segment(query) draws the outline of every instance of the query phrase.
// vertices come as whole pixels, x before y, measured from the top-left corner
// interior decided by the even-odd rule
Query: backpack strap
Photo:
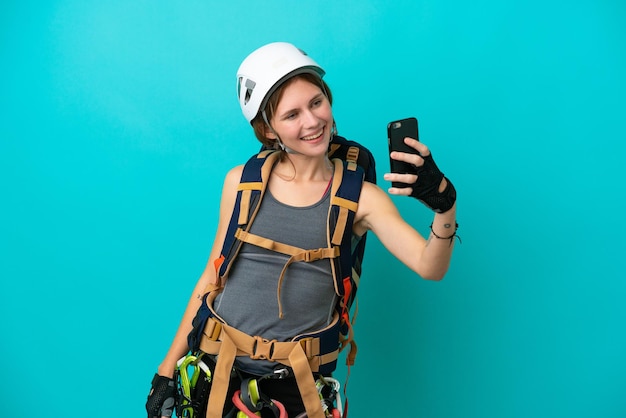
[[[354,159],[344,162],[339,159],[333,159],[333,177],[331,185],[331,195],[327,221],[327,248],[303,249],[259,236],[238,227],[234,234],[240,245],[244,242],[270,250],[282,253],[290,256],[279,275],[277,294],[279,310],[279,317],[283,318],[281,295],[282,283],[288,267],[294,262],[310,262],[327,258],[332,260],[331,267],[336,294],[342,299],[342,304],[348,308],[352,301],[352,289],[356,290],[352,276],[352,260],[351,255],[352,233],[352,226],[358,206],[358,201],[363,180],[363,173],[359,169]],[[249,222],[239,214],[240,223],[250,226]],[[351,154],[355,159],[359,149],[355,148]]]
[[[331,243],[342,247],[341,251],[344,256],[340,258],[340,268],[338,278],[343,282],[337,283],[338,295],[343,296],[345,306],[349,309],[353,301],[353,297],[358,285],[360,271],[356,271],[353,267],[353,248],[360,238],[357,237],[355,242],[352,228],[357,210],[364,177],[364,172],[357,163],[359,152],[357,147],[352,146],[347,149],[345,160],[345,168],[342,178],[333,194],[329,216],[329,231],[333,231]],[[336,173],[339,169],[339,160],[335,159],[336,167]],[[344,282],[345,278],[350,278],[350,284]]]
[[[337,310],[341,317],[343,327],[340,351],[350,344],[350,350],[346,359],[347,365],[352,365],[356,356],[356,345],[353,339],[352,321],[350,317],[350,309],[354,301],[359,282],[360,264],[357,271],[354,267],[354,257],[359,255],[352,252],[363,238],[354,237],[352,228],[357,209],[364,177],[363,169],[357,163],[359,155],[359,149],[353,145],[346,150],[345,163],[338,159],[333,160],[338,170],[338,163],[345,167],[342,180],[334,191],[329,212],[329,231],[333,231],[331,243],[340,247],[340,256],[333,265],[333,273],[336,291],[340,298],[338,302]]]
[[[280,318],[283,314],[280,297],[283,277],[287,267],[292,263],[298,261],[308,262],[324,258],[332,259],[331,268],[335,291],[339,298],[337,309],[342,321],[343,334],[348,336],[341,343],[342,350],[349,342],[352,346],[347,362],[351,364],[356,354],[356,346],[353,342],[351,322],[349,312],[354,300],[359,281],[360,267],[360,251],[352,251],[364,242],[365,236],[358,238],[353,236],[352,228],[365,175],[358,162],[362,154],[356,145],[332,144],[329,153],[339,157],[332,160],[334,168],[333,180],[331,186],[331,199],[327,220],[327,248],[307,250],[291,246],[263,238],[250,233],[249,229],[258,211],[265,192],[271,171],[278,161],[279,153],[272,150],[265,150],[252,157],[244,166],[233,211],[220,256],[215,263],[216,270],[220,279],[220,286],[223,286],[233,261],[236,257],[243,243],[246,242],[289,255],[290,258],[282,270],[277,290]]]
[[[273,150],[265,150],[249,159],[244,166],[237,193],[235,204],[222,248],[220,256],[215,262],[215,268],[222,283],[228,272],[242,245],[242,241],[237,239],[236,233],[237,229],[248,230],[258,211],[260,202],[264,195],[271,171],[278,160],[280,154]]]
[[[260,207],[259,203],[263,198],[271,171],[278,160],[279,154],[272,150],[266,150],[251,158],[244,166],[233,211],[227,231],[220,256],[215,262],[215,267],[222,285],[243,243],[247,242],[287,254],[293,257],[287,264],[297,261],[311,261],[322,258],[332,258],[341,262],[331,263],[336,293],[341,297],[352,292],[346,292],[343,279],[352,275],[351,243],[352,239],[352,225],[358,204],[363,176],[363,172],[356,163],[359,151],[357,147],[349,147],[345,162],[339,159],[333,159],[334,168],[333,181],[331,187],[331,202],[328,215],[328,249],[305,250],[267,240],[249,233],[249,229]],[[352,304],[350,298],[345,305]],[[340,249],[331,249],[336,246]]]

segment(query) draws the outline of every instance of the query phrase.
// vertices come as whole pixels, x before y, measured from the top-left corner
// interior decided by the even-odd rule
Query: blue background
[[[235,72],[242,58],[260,45],[279,40],[294,42],[324,66],[336,99],[334,109],[340,133],[370,147],[377,157],[380,176],[387,168],[385,127],[389,120],[414,115],[420,119],[420,135],[459,190],[458,216],[463,244],[456,247],[451,269],[443,283],[421,281],[387,253],[374,238],[369,241],[356,335],[360,350],[349,384],[351,416],[489,417],[626,417],[626,287],[622,261],[625,236],[623,185],[626,78],[626,3],[614,0],[549,1],[322,1],[312,2],[106,1],[57,0],[44,2],[6,1],[0,7],[0,358],[2,407],[7,417],[141,417],[151,377],[170,343],[193,285],[203,268],[212,243],[223,174],[258,148],[235,100]],[[394,199],[407,219],[425,234],[432,215],[412,199]]]

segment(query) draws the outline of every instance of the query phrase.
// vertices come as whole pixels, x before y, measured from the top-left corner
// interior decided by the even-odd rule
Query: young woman
[[[243,61],[238,72],[238,94],[244,116],[251,124],[258,139],[268,148],[279,150],[281,155],[270,174],[266,193],[253,226],[255,233],[273,240],[302,248],[326,247],[326,218],[330,202],[329,189],[334,170],[328,155],[329,146],[336,133],[330,89],[322,79],[324,72],[318,64],[296,47],[287,43],[272,43],[259,48]],[[329,259],[323,259],[308,263],[292,263],[279,284],[279,278],[288,256],[245,243],[228,273],[228,280],[218,277],[214,263],[219,257],[234,207],[243,167],[238,165],[227,173],[223,187],[217,233],[207,266],[196,285],[171,346],[158,370],[146,405],[149,417],[172,415],[175,382],[173,378],[177,361],[190,351],[187,338],[193,327],[192,322],[204,300],[205,289],[213,285],[221,290],[212,302],[213,312],[228,325],[250,336],[261,337],[266,341],[288,341],[296,335],[321,329],[330,324],[337,299]],[[412,187],[387,189],[388,194],[414,196],[435,211],[430,235],[427,239],[405,222],[387,194],[376,185],[368,182],[363,183],[352,230],[356,237],[371,231],[392,254],[424,279],[441,280],[448,269],[456,230],[456,194],[452,185],[436,167],[427,145],[407,137],[404,142],[420,154],[393,152],[391,158],[413,164],[415,174],[385,173],[384,180],[407,183]],[[281,379],[267,379],[259,386],[262,392],[285,407],[289,417],[303,416],[305,409],[300,389],[292,377]],[[233,367],[241,376],[264,376],[276,369],[276,362],[239,355]],[[309,416],[324,417],[324,413],[307,409]],[[223,403],[210,416],[222,416]],[[277,298],[277,285],[283,293]]]

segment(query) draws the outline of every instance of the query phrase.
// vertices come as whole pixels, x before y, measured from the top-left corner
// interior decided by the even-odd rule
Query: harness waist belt
[[[254,359],[278,362],[292,368],[308,417],[313,418],[325,418],[313,374],[320,371],[320,366],[337,360],[339,352],[339,347],[330,353],[320,354],[320,339],[316,337],[305,337],[295,341],[283,342],[266,339],[260,336],[251,336],[219,320],[215,317],[209,317],[200,340],[199,348],[202,352],[213,355],[217,355],[217,360],[207,407],[206,418],[222,418],[222,414],[235,357],[246,355]],[[211,292],[206,304],[211,307],[214,298],[218,292]],[[335,325],[339,318],[336,313],[328,328]]]

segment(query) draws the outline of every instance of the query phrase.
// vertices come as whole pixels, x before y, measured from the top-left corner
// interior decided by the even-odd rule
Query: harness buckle
[[[319,260],[323,258],[323,250],[321,249],[316,249],[305,252],[304,258],[303,262],[310,262]]]
[[[252,354],[250,354],[250,358],[257,360],[265,360],[274,361],[272,357],[274,350],[274,344],[278,341],[274,339],[270,340],[266,339],[259,336],[254,336],[254,343],[252,349]]]
[[[222,328],[222,324],[215,320],[210,319],[207,323],[203,332],[203,333],[209,340],[213,341],[217,341],[221,334]]]

